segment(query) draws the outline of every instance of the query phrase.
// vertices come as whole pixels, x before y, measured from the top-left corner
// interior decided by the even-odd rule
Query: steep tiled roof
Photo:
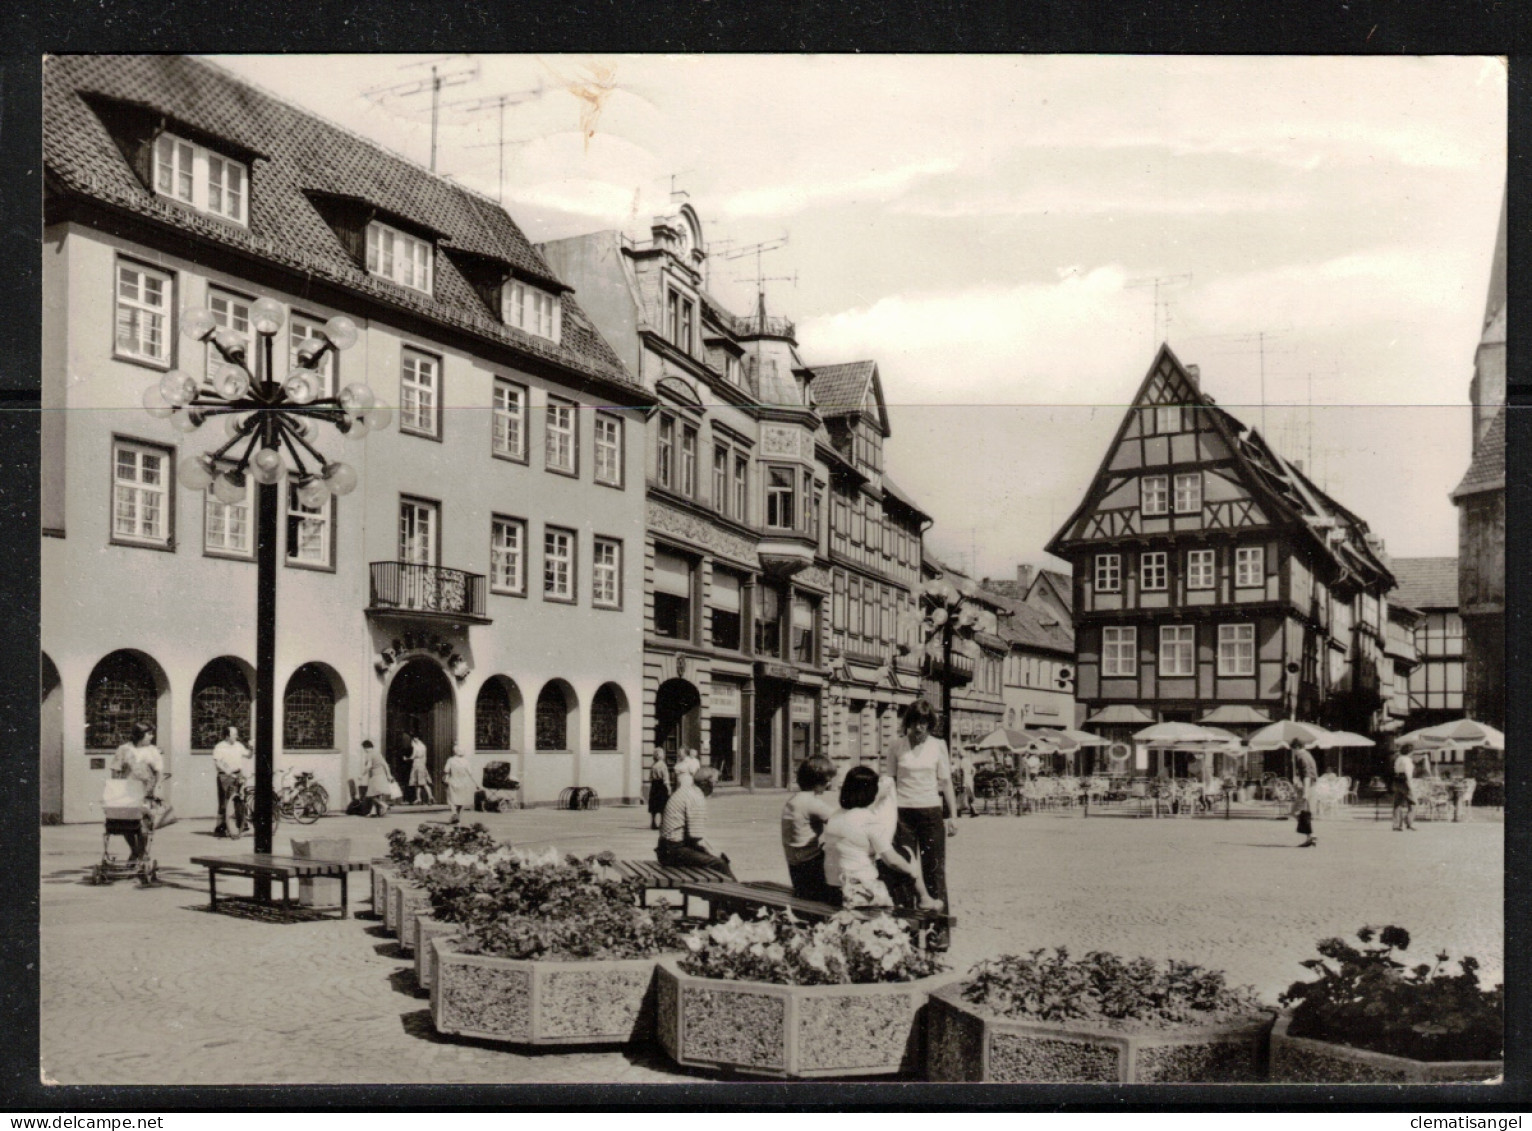
[[[1059,599],[1066,609],[1072,609],[1073,589],[1071,576],[1060,571],[1047,569],[1040,569],[1034,581],[1032,587],[1028,589],[1028,594],[1046,579]]]
[[[821,417],[829,418],[860,410],[863,406],[868,381],[872,378],[875,363],[869,360],[849,363],[813,367],[812,392]]]
[[[881,482],[886,493],[912,511],[927,518],[933,517],[906,492],[901,488],[885,473],[882,477]]]
[[[1452,494],[1455,500],[1464,496],[1505,487],[1505,426],[1507,407],[1502,405],[1483,433],[1469,469]]]
[[[998,593],[987,586],[988,597],[1011,615],[1000,619],[999,625],[1001,637],[1009,644],[1061,652],[1074,653],[1074,638],[1070,628],[1048,620],[1041,611],[1019,599]]]
[[[1391,568],[1399,587],[1389,595],[1391,601],[1416,609],[1455,608],[1458,604],[1458,559],[1454,557],[1434,557],[1430,558],[1396,558],[1391,560]]]
[[[44,160],[50,191],[87,197],[233,251],[241,252],[338,284],[373,300],[533,354],[591,376],[639,389],[615,354],[571,296],[564,295],[562,341],[558,345],[504,324],[492,315],[447,254],[436,256],[435,295],[427,295],[368,274],[348,253],[311,203],[309,193],[355,198],[442,236],[445,251],[461,251],[501,261],[520,276],[565,289],[513,220],[500,207],[372,143],[252,87],[212,64],[180,56],[50,56],[44,68]],[[149,109],[177,124],[258,154],[251,173],[249,228],[224,223],[162,201],[139,180],[85,96]]]

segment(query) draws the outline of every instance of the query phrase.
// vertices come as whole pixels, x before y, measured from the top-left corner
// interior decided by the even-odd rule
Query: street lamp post
[[[274,370],[274,339],[286,319],[284,307],[268,297],[253,303],[247,316],[255,337],[255,359],[243,334],[224,326],[210,310],[190,307],[182,312],[182,332],[192,340],[211,345],[221,360],[201,382],[174,369],[145,391],[142,404],[152,417],[168,420],[177,431],[190,435],[212,417],[224,416],[228,439],[214,451],[186,457],[177,465],[180,485],[194,491],[210,490],[218,501],[231,505],[248,498],[248,478],[256,480],[257,611],[254,827],[256,853],[270,854],[273,847],[275,671],[277,606],[278,483],[289,477],[301,504],[316,509],[331,496],[350,494],[358,483],[355,470],[343,462],[328,460],[313,444],[322,421],[352,440],[388,426],[393,416],[363,381],[350,384],[336,395],[325,395],[325,378],[318,368],[328,353],[349,349],[359,337],[355,323],[344,315],[329,319],[318,338],[307,340],[298,352],[298,365],[279,383]],[[257,880],[256,898],[270,899],[270,880]]]
[[[977,586],[965,578],[961,585],[955,585],[943,578],[937,578],[924,583],[920,592],[921,617],[918,623],[924,646],[940,641],[942,667],[940,674],[944,736],[950,746],[953,741],[952,696],[952,674],[951,661],[955,640],[971,640],[977,632],[987,631],[992,634],[998,631],[996,614],[982,605],[977,598]]]

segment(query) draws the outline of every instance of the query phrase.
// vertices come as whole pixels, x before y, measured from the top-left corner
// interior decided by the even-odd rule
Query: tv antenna
[[[462,85],[479,77],[479,62],[470,55],[445,55],[402,65],[401,69],[430,67],[430,77],[373,88],[363,92],[363,97],[377,104],[386,100],[410,97],[429,92],[431,96],[431,119],[430,172],[436,172],[437,138],[440,92],[445,87]],[[453,70],[453,61],[459,59],[468,60]]]
[[[678,199],[689,199],[690,195],[688,191],[677,187],[677,180],[691,170],[683,170],[669,175],[670,184],[669,195],[669,199],[671,203],[676,203]]]
[[[498,114],[497,142],[476,144],[466,147],[472,149],[485,148],[492,144],[497,148],[499,172],[497,195],[497,200],[503,208],[504,174],[504,160],[506,144],[505,133],[505,108],[542,97],[547,87],[540,75],[535,86],[529,90],[507,94],[500,94],[481,98],[461,100],[445,104],[447,108],[459,108],[465,114],[471,115],[495,110]]]
[[[789,243],[788,233],[780,237],[736,248],[721,257],[726,260],[734,260],[753,255],[756,261],[755,277],[758,295],[763,294],[763,286],[766,279],[763,272],[762,255],[780,249]]]
[[[1259,358],[1261,433],[1266,437],[1266,359],[1268,355],[1281,355],[1294,353],[1292,348],[1273,348],[1268,344],[1271,339],[1283,336],[1292,329],[1290,325],[1273,330],[1262,330],[1253,332],[1235,333],[1209,336],[1210,340],[1218,341],[1232,345],[1241,345],[1246,348],[1227,351],[1229,353],[1249,355],[1252,343]]]
[[[1153,288],[1153,345],[1157,346],[1161,341],[1168,341],[1171,321],[1171,299],[1167,296],[1163,298],[1161,292],[1191,281],[1194,276],[1190,273],[1174,275],[1147,277],[1131,280],[1124,284],[1126,289]],[[1164,329],[1162,334],[1161,327],[1161,312],[1162,306],[1164,311]]]

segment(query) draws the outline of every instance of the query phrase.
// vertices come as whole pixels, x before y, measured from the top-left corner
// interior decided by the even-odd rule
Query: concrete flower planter
[[[1435,1062],[1419,1061],[1309,1038],[1289,1036],[1290,1015],[1284,1014],[1278,1020],[1271,1036],[1271,1081],[1285,1083],[1439,1083],[1488,1082],[1504,1075],[1503,1060]]]
[[[440,921],[431,916],[429,910],[415,912],[414,921],[414,938],[413,949],[417,984],[423,990],[429,990],[435,975],[435,950],[430,944],[434,938],[455,938],[460,930],[459,924]]]
[[[657,1025],[660,1042],[672,1059],[681,1064],[780,1077],[804,1078],[895,1074],[920,1065],[921,1015],[931,989],[940,984],[941,974],[913,982],[854,985],[793,986],[711,979],[684,974],[674,958],[660,961],[657,978]]]
[[[406,955],[412,953],[414,944],[414,917],[417,911],[430,909],[429,893],[425,887],[401,876],[391,886],[389,892],[389,913],[385,922],[398,938],[401,949]]]
[[[388,881],[397,875],[397,868],[389,857],[381,857],[371,859],[372,913],[374,918],[384,919],[386,926],[387,889]]]
[[[428,944],[435,951],[435,969],[431,982],[431,1010],[434,1027],[442,1034],[523,1045],[561,1045],[624,1043],[649,1037],[653,1031],[654,959],[594,960],[517,960],[462,953],[455,949],[456,939],[437,937]]]
[[[1246,1021],[1170,1029],[1123,1030],[1080,1023],[1030,1022],[992,1016],[962,999],[959,981],[932,992],[927,1014],[926,1077],[933,1082],[1079,1083],[1220,1082],[1262,1081],[1265,1077],[1266,1050],[1274,1014],[1256,1014]]]

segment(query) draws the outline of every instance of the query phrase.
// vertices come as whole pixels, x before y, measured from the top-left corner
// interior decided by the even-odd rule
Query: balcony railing
[[[431,616],[490,623],[486,610],[486,578],[482,575],[442,567],[396,561],[371,562],[371,583],[370,610],[377,611],[426,614]]]

